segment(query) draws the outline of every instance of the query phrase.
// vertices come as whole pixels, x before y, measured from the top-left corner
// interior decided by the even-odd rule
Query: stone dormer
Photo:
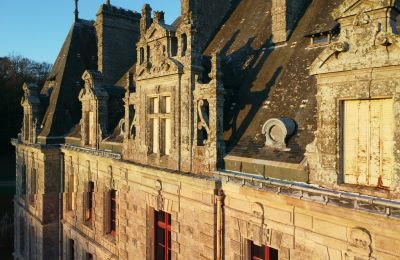
[[[400,97],[399,90],[400,82],[397,76],[400,72],[400,38],[395,29],[395,20],[398,15],[399,7],[397,1],[346,0],[333,12],[333,16],[340,24],[341,32],[337,41],[330,44],[318,57],[310,67],[310,72],[317,78],[317,101],[318,123],[315,142],[309,146],[307,155],[310,168],[310,179],[314,182],[353,191],[357,187],[357,192],[362,192],[380,196],[386,196],[381,192],[388,190],[392,192],[400,192],[400,182],[398,165],[400,161],[399,151],[400,119],[400,114],[398,110]]]
[[[178,55],[178,40],[176,36],[176,29],[172,26],[165,24],[164,16],[164,12],[155,11],[153,14],[154,18],[149,17],[152,8],[148,5],[145,5],[142,11],[143,15],[141,19],[141,36],[137,46],[137,54],[138,60],[136,68],[136,74],[139,79],[147,78],[156,75],[165,75],[174,74],[181,71],[179,63],[176,59]]]
[[[25,83],[23,86],[24,95],[21,101],[21,105],[24,113],[22,130],[21,131],[23,142],[31,143],[35,143],[38,132],[40,128],[40,101],[38,93],[38,86],[35,84],[29,84]]]
[[[108,100],[109,96],[103,85],[103,78],[101,73],[97,71],[91,71],[87,70],[83,75],[83,79],[85,84],[79,95],[79,99],[82,104],[82,118],[80,123],[81,129],[82,145],[94,148],[98,148],[100,141],[107,135],[108,113]]]

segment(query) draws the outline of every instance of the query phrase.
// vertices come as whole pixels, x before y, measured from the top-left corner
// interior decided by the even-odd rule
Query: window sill
[[[115,244],[116,244],[116,233],[114,236],[112,233],[109,233],[105,234],[106,241],[107,240],[112,243]]]
[[[340,183],[339,185],[338,183],[340,190],[342,190],[347,192],[351,192],[358,193],[363,195],[376,196],[374,197],[385,198],[390,199],[391,195],[391,190],[387,187],[378,187],[366,186],[354,184],[344,183]]]

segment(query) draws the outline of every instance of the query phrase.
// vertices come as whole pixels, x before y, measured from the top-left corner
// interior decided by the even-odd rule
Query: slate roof
[[[59,142],[63,135],[79,122],[81,117],[81,105],[78,99],[79,92],[83,86],[83,82],[81,78],[85,69],[90,69],[97,70],[97,46],[95,29],[92,21],[78,20],[72,26],[47,80],[41,92],[42,96],[48,96],[49,100],[47,108],[41,125],[42,127],[39,137],[39,142],[46,143]]]
[[[271,0],[242,0],[233,11],[203,53],[209,56],[216,51],[221,53],[223,60],[224,85],[227,91],[224,115],[224,137],[226,141],[228,155],[254,158],[292,163],[300,163],[303,159],[306,146],[314,140],[314,132],[316,128],[316,83],[314,78],[309,75],[308,68],[324,48],[308,48],[310,40],[305,35],[318,25],[321,31],[331,27],[335,22],[331,19],[329,13],[343,0],[313,0],[294,31],[286,46],[274,48],[271,39]],[[270,118],[289,117],[295,120],[298,126],[296,134],[288,140],[289,152],[277,151],[272,149],[264,148],[265,136],[261,134],[262,125]]]

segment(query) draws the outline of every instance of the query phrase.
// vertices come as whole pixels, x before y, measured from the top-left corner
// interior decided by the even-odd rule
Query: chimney
[[[272,0],[272,8],[271,12],[272,18],[272,39],[273,43],[277,44],[286,42],[290,36],[301,17],[308,6],[311,0]]]
[[[165,17],[164,19],[165,13],[162,11],[155,11],[154,14],[154,19],[156,23],[159,23],[164,24],[165,22]]]
[[[152,20],[151,14],[152,10],[151,6],[149,4],[145,4],[142,9],[141,12],[142,12],[142,16],[140,20],[140,31],[142,35],[144,35],[149,27],[151,26]]]
[[[134,47],[138,41],[140,34],[139,23],[140,25],[140,14],[135,12],[115,7],[107,4],[102,4],[98,12],[95,26],[98,39],[97,43],[98,47],[98,70],[103,74],[105,85],[112,85],[118,81],[121,77],[136,61],[136,51]]]

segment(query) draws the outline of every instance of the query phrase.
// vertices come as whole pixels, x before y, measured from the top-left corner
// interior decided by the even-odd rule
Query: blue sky
[[[74,17],[73,13],[74,9],[74,0],[0,0],[0,57],[8,55],[13,53],[17,55],[19,54],[38,61],[43,61],[53,63],[72,24]],[[144,3],[148,3],[152,6],[153,10],[162,10],[166,12],[166,22],[171,23],[180,13],[180,0],[111,0],[111,4],[139,12]],[[86,19],[94,19],[97,11],[100,4],[106,2],[105,0],[79,0],[79,7],[80,17]]]

